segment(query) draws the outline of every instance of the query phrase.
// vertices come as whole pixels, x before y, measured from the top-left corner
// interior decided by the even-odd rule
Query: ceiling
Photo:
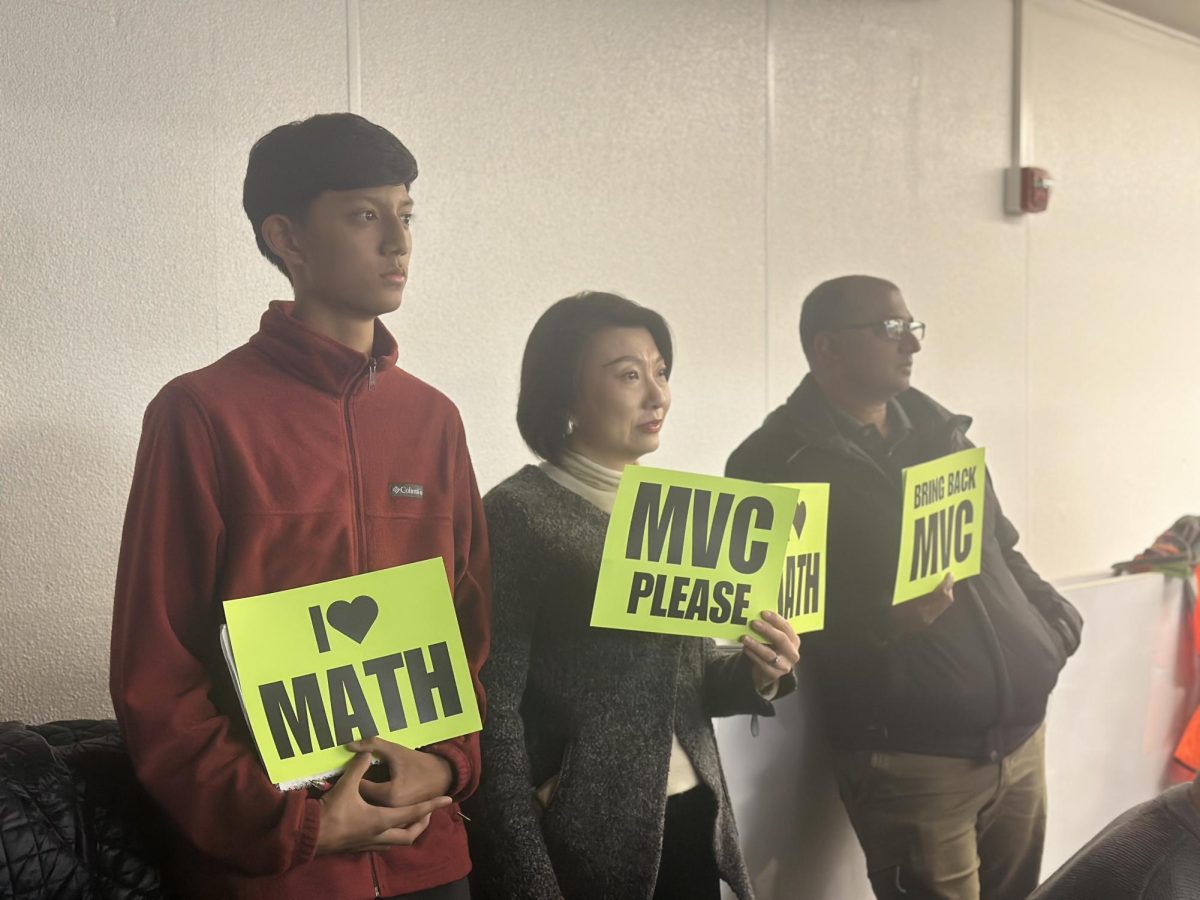
[[[1102,0],[1109,5],[1135,14],[1189,34],[1200,37],[1200,0]]]

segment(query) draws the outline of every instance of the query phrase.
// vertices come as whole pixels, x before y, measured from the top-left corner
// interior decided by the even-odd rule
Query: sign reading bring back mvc
[[[271,780],[285,789],[341,770],[354,755],[342,745],[377,735],[412,749],[479,730],[482,724],[442,559],[431,560],[266,595],[225,601],[231,665],[250,727]]]
[[[900,549],[893,604],[898,604],[927,594],[939,585],[948,571],[957,581],[980,573],[986,471],[984,448],[973,448],[903,469],[903,515]]]

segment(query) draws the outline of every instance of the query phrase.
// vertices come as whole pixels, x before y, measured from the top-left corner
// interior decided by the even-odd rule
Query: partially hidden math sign
[[[342,745],[377,735],[412,749],[480,730],[480,717],[443,561],[429,560],[271,594],[226,601],[225,610],[233,665],[246,716],[271,781],[286,788],[342,769],[352,756]]]
[[[798,490],[798,498],[790,529],[783,564],[783,577],[780,585],[777,610],[778,614],[788,620],[798,634],[823,630],[826,610],[825,583],[825,571],[830,485],[823,483],[792,483],[783,486]]]

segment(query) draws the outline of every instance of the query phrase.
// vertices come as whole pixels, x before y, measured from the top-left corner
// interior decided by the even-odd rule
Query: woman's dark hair
[[[565,446],[570,411],[576,400],[580,382],[582,360],[588,341],[599,331],[611,327],[644,328],[650,333],[666,365],[668,377],[673,364],[673,348],[668,325],[660,314],[617,294],[587,291],[559,300],[543,313],[530,333],[523,356],[517,412],[517,424],[522,437],[536,455],[553,463],[559,462]]]
[[[259,139],[251,149],[243,189],[243,207],[253,227],[260,252],[289,278],[286,266],[269,248],[262,236],[261,225],[269,215],[281,214],[298,221],[303,220],[313,200],[326,189],[340,191],[402,184],[408,189],[418,174],[417,163],[410,151],[388,130],[350,112],[317,115],[277,127]]]

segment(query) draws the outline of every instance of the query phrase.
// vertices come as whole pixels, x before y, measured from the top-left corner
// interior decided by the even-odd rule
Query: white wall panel
[[[108,636],[117,548],[143,408],[171,376],[207,363],[248,336],[267,297],[283,295],[286,285],[259,257],[239,202],[246,155],[253,138],[281,121],[345,103],[345,34],[341,10],[313,0],[265,5],[115,2],[90,4],[6,3],[0,11],[0,93],[5,119],[0,132],[0,319],[6,350],[0,357],[0,601],[0,716],[34,719],[111,713],[107,692]]]
[[[1049,707],[1046,728],[1046,766],[1049,809],[1043,873],[1048,876],[1115,816],[1165,789],[1174,742],[1195,703],[1194,657],[1188,656],[1185,608],[1180,582],[1147,574],[1063,585],[1063,592],[1085,617],[1083,645],[1063,671]],[[759,900],[871,900],[863,854],[840,802],[815,699],[803,692],[779,702],[777,718],[762,721],[759,737],[751,737],[744,719],[720,720],[718,736],[743,845]]]
[[[1058,182],[1048,212],[1030,220],[1029,281],[1031,520],[1039,554],[1057,575],[1097,571],[1140,550],[1181,514],[1195,512],[1200,502],[1199,428],[1200,386],[1194,366],[1200,272],[1200,40],[1170,36],[1080,3],[1039,3],[1031,6],[1031,98],[1034,122],[1034,163],[1049,170]]]
[[[967,0],[963,2],[864,0],[837,2],[772,3],[771,28],[775,75],[768,192],[770,309],[768,323],[770,405],[781,403],[806,370],[797,334],[801,300],[820,281],[843,274],[870,273],[898,283],[914,315],[928,324],[927,341],[916,361],[913,383],[956,411],[976,417],[972,437],[989,450],[989,463],[1009,515],[1021,524],[1025,506],[1025,388],[1024,234],[1020,223],[1004,219],[1000,178],[1008,155],[1011,4],[1002,0]]]
[[[646,463],[719,473],[729,450],[758,419],[763,388],[763,240],[764,26],[761,3],[746,0],[590,3],[585,0],[548,4],[531,0],[409,4],[403,12],[385,0],[362,3],[363,111],[394,128],[417,154],[422,170],[414,190],[419,208],[413,274],[403,310],[390,322],[402,336],[403,364],[448,392],[463,409],[481,486],[488,488],[531,457],[517,434],[514,417],[521,355],[532,323],[551,302],[582,289],[616,290],[665,314],[676,338],[674,401],[660,450]]]
[[[774,718],[760,719],[758,736],[754,736],[745,717],[718,720],[718,742],[747,866],[759,900],[870,900],[873,896],[867,879],[865,860],[837,791],[828,743],[812,684],[801,676],[799,692],[778,702]],[[733,893],[726,888],[725,900],[733,900]]]
[[[1125,810],[1159,793],[1170,784],[1172,751],[1197,702],[1196,665],[1181,582],[1149,573],[1129,577],[1107,578],[1063,587],[1063,592],[1085,617],[1084,638],[1080,648],[1061,674],[1047,713],[1047,777],[1049,804],[1043,873],[1048,876],[1098,831]]]

